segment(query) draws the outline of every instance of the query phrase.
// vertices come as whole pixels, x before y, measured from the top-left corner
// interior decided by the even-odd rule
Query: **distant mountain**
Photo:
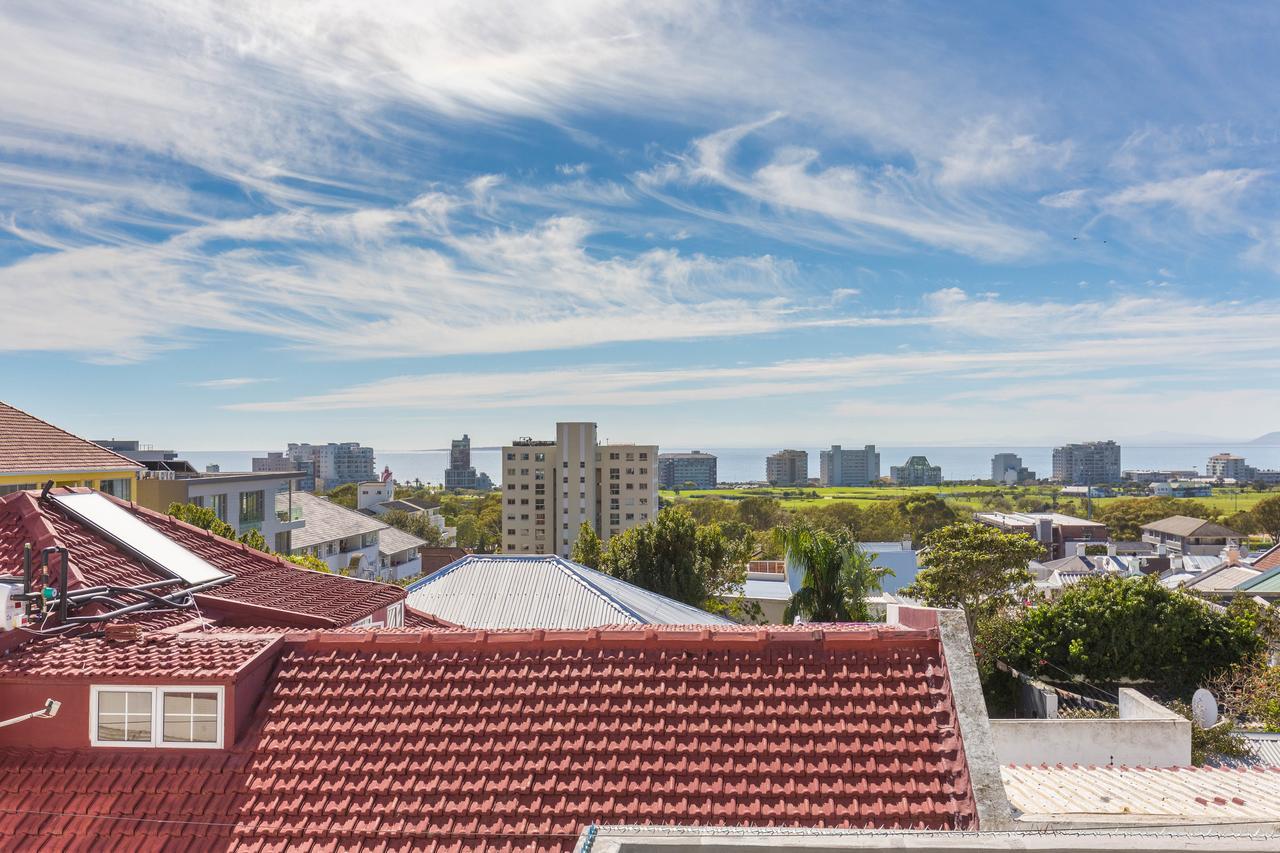
[[[1275,445],[1280,446],[1280,431],[1273,431],[1257,438],[1248,443],[1252,445]]]

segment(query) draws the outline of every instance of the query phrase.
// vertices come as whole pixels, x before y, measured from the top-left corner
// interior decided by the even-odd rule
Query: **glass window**
[[[191,691],[164,691],[162,701],[163,717],[162,740],[166,743],[194,743],[209,744],[218,742],[218,697],[216,693]]]
[[[210,495],[208,505],[219,519],[225,521],[227,520],[227,514],[228,502],[226,494]]]
[[[265,509],[265,493],[262,489],[257,491],[242,492],[239,497],[239,523],[242,525],[250,523],[258,523],[263,521]]]
[[[98,692],[97,740],[110,743],[141,743],[150,744],[152,740],[152,691],[111,690]]]
[[[126,500],[132,500],[132,484],[133,482],[131,478],[119,478],[121,479],[101,480],[99,491]]]

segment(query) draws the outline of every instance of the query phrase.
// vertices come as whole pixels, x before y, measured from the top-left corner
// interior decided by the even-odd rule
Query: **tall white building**
[[[999,484],[1013,485],[1035,479],[1035,472],[1031,471],[1024,467],[1022,459],[1018,454],[1006,453],[996,453],[992,459],[992,481]]]
[[[1207,461],[1206,470],[1206,476],[1210,478],[1244,480],[1252,479],[1255,469],[1247,465],[1244,457],[1224,452],[1210,456]]]
[[[588,422],[560,422],[554,441],[520,438],[502,449],[503,513],[503,552],[508,553],[552,553],[568,557],[584,521],[605,541],[630,528],[650,521],[657,513],[657,445],[599,444],[596,424]]]
[[[1073,485],[1089,485],[1115,483],[1121,481],[1121,448],[1116,442],[1108,440],[1066,445],[1053,449],[1053,479],[1064,484]]]
[[[820,482],[822,486],[863,486],[877,482],[880,478],[880,456],[874,445],[867,445],[862,449],[844,449],[839,445],[833,445],[830,450],[820,451]]]
[[[314,445],[303,443],[290,443],[284,454],[270,453],[266,456],[252,459],[253,471],[270,471],[279,470],[279,466],[288,465],[290,470],[302,471],[308,474],[301,482],[300,488],[305,491],[325,491],[344,484],[374,481],[374,450],[355,442],[331,443],[321,445]]]

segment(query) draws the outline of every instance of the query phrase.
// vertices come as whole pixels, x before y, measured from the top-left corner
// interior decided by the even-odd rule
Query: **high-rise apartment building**
[[[867,445],[862,449],[844,449],[839,445],[833,445],[830,450],[820,451],[820,483],[824,486],[863,486],[880,481],[880,456],[874,445]]]
[[[697,489],[715,489],[718,483],[717,470],[717,456],[699,451],[693,451],[688,453],[663,453],[658,456],[659,484],[662,488],[673,489],[681,487],[686,483],[693,483]]]
[[[558,422],[555,441],[520,438],[502,449],[503,549],[504,553],[554,553],[568,558],[582,523],[588,523],[605,542],[624,531],[653,519],[657,512],[657,445],[599,444],[596,424],[587,422]]]
[[[1242,481],[1252,479],[1257,470],[1246,464],[1246,458],[1225,452],[1212,455],[1208,458],[1206,466],[1206,476],[1210,478],[1223,479],[1234,479]]]
[[[942,481],[942,470],[940,466],[930,465],[926,456],[912,456],[901,466],[891,466],[890,472],[892,482],[899,485],[912,486],[929,486],[940,485]]]
[[[992,469],[991,480],[998,484],[1013,485],[1035,479],[1035,472],[1024,467],[1021,457],[1013,453],[996,453],[992,459]]]
[[[465,434],[461,439],[452,440],[450,452],[450,465],[444,475],[444,487],[449,490],[464,489],[475,489],[477,484],[477,476],[476,469],[471,465],[470,442],[469,435]]]
[[[808,456],[806,451],[785,449],[766,457],[766,480],[770,485],[783,486],[806,485],[808,481]]]
[[[1064,445],[1053,450],[1053,480],[1067,485],[1090,485],[1120,482],[1122,476],[1121,461],[1121,448],[1116,442],[1108,440]]]
[[[300,489],[304,491],[326,491],[342,484],[372,481],[376,479],[374,472],[374,449],[353,442],[319,445],[290,443],[283,454],[274,453],[252,459],[253,470],[257,472],[288,470],[304,472],[305,476],[300,482]]]

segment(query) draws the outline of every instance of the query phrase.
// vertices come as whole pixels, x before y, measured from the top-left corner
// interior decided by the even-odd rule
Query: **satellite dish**
[[[1218,721],[1218,704],[1215,696],[1208,689],[1200,688],[1194,692],[1191,703],[1192,715],[1195,722],[1203,729],[1207,729],[1215,725]]]

